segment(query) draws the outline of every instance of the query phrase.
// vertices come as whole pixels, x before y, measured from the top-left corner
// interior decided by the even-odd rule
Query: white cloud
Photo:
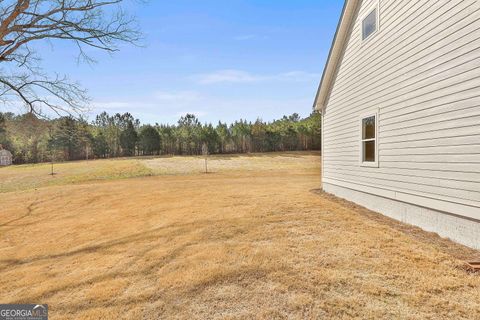
[[[259,39],[264,40],[269,38],[269,37],[265,35],[251,34],[242,34],[234,37],[233,39],[237,41],[245,41]]]
[[[178,91],[172,92],[162,91],[158,91],[153,93],[152,97],[154,101],[162,103],[173,103],[182,105],[191,103],[197,101],[201,99],[200,93],[193,91]]]
[[[191,77],[201,84],[229,83],[249,83],[258,81],[263,80],[257,76],[256,76],[244,71],[231,69],[227,69],[225,70],[221,70],[206,74],[202,74]]]
[[[155,91],[148,95],[140,97],[129,97],[124,100],[96,101],[92,104],[93,108],[89,114],[92,117],[101,112],[106,111],[110,113],[117,113],[129,112],[133,115],[140,118],[143,122],[148,123],[163,122],[174,123],[179,117],[189,113],[201,117],[207,115],[207,112],[202,110],[203,103],[209,99],[194,91]]]
[[[201,84],[205,85],[223,83],[250,83],[264,81],[282,81],[299,82],[316,80],[320,79],[321,75],[316,73],[310,73],[302,71],[292,71],[278,74],[268,75],[253,74],[246,71],[231,69],[227,69],[223,70],[219,70],[214,72],[192,76],[191,78]]]
[[[97,114],[105,110],[111,114],[118,112],[130,112],[134,117],[138,117],[143,123],[176,123],[178,119],[188,113],[197,115],[202,122],[206,121],[215,123],[219,120],[230,122],[241,118],[253,121],[258,117],[268,120],[296,112],[306,115],[310,112],[312,100],[311,96],[303,97],[287,97],[277,98],[243,97],[229,98],[215,95],[201,94],[191,91],[157,91],[138,99],[129,98],[124,101],[113,100],[109,102],[95,103],[97,107],[89,113],[91,120]],[[101,106],[108,106],[108,109]]]
[[[101,102],[103,101],[92,102],[92,108],[98,110],[98,109],[107,110],[113,109],[114,110],[121,110],[129,108],[132,105],[126,102],[114,101],[109,101]]]
[[[1,108],[0,112],[14,112],[23,111],[27,113],[28,109],[25,104],[21,101],[17,100],[18,99],[14,96],[12,100],[5,99],[5,101],[1,101],[0,103],[2,106],[2,110]]]
[[[233,38],[238,41],[244,41],[253,39],[258,37],[254,34],[246,34],[244,35],[239,35]]]
[[[58,113],[53,109],[42,103],[34,103],[35,107],[35,112],[45,117],[52,118],[56,118],[59,114],[64,117],[70,113],[76,115],[81,115],[90,111],[91,111],[91,105],[86,103],[81,107],[79,107],[74,110],[65,105],[64,101],[55,96],[49,95],[42,97],[52,105],[63,107],[63,111],[57,108]],[[6,99],[2,101],[0,98],[0,112],[10,112],[14,113],[19,114],[30,112],[30,108],[24,101],[20,101],[18,97],[12,95],[7,98],[11,98],[11,100]]]
[[[204,111],[200,111],[196,110],[198,111],[183,111],[176,113],[176,116],[179,117],[185,116],[187,114],[192,114],[198,117],[202,117],[208,114]]]
[[[313,80],[319,81],[321,77],[321,74],[317,73],[310,73],[302,71],[293,71],[284,73],[278,75],[278,79],[282,80],[299,82]]]
[[[113,110],[115,112],[129,111],[130,112],[146,110],[167,109],[179,109],[191,106],[191,105],[196,103],[202,99],[200,93],[193,91],[174,91],[170,92],[164,91],[156,91],[147,96],[134,98],[129,98],[122,101],[115,100],[109,101],[94,101],[91,105],[95,111]]]

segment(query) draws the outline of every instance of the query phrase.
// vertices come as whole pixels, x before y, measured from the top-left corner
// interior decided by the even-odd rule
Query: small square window
[[[377,116],[376,114],[370,115],[361,119],[361,155],[360,159],[362,165],[369,166],[378,166],[377,136]]]
[[[378,26],[377,23],[377,8],[376,8],[365,17],[362,22],[362,39],[365,40],[376,31]]]

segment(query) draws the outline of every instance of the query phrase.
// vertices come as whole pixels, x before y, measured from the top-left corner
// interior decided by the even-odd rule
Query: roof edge
[[[329,94],[332,82],[343,53],[349,33],[351,25],[354,20],[358,6],[362,0],[345,0],[344,6],[340,18],[330,50],[314,102],[313,108],[316,110],[323,110],[325,107],[325,103]]]

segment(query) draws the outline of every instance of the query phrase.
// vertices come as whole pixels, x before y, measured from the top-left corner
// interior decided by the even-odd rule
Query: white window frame
[[[365,167],[374,167],[379,168],[379,153],[378,142],[379,138],[378,133],[379,132],[378,127],[378,117],[379,111],[374,111],[376,112],[372,112],[364,114],[360,117],[359,122],[360,126],[359,127],[360,154],[359,160],[360,166]],[[375,139],[363,139],[363,120],[370,117],[375,117]],[[363,143],[369,141],[375,140],[375,161],[371,162],[364,161],[363,156],[364,152],[364,148]]]
[[[380,28],[380,4],[377,0],[361,18],[360,23],[360,34],[361,44],[366,43],[371,39],[379,32]],[[376,27],[373,33],[370,34],[367,38],[363,39],[363,24],[364,20],[372,13],[372,11],[376,9]]]

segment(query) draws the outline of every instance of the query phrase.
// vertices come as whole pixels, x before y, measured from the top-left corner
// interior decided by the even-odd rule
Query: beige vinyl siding
[[[324,182],[375,194],[474,218],[480,220],[480,9],[479,0],[424,0],[420,1],[398,0],[363,1],[353,26],[327,102],[323,122],[323,174]],[[360,117],[371,112],[378,112],[378,142],[379,168],[361,167],[360,162]],[[361,20],[378,2],[380,19],[378,32],[364,42],[361,37]]]

